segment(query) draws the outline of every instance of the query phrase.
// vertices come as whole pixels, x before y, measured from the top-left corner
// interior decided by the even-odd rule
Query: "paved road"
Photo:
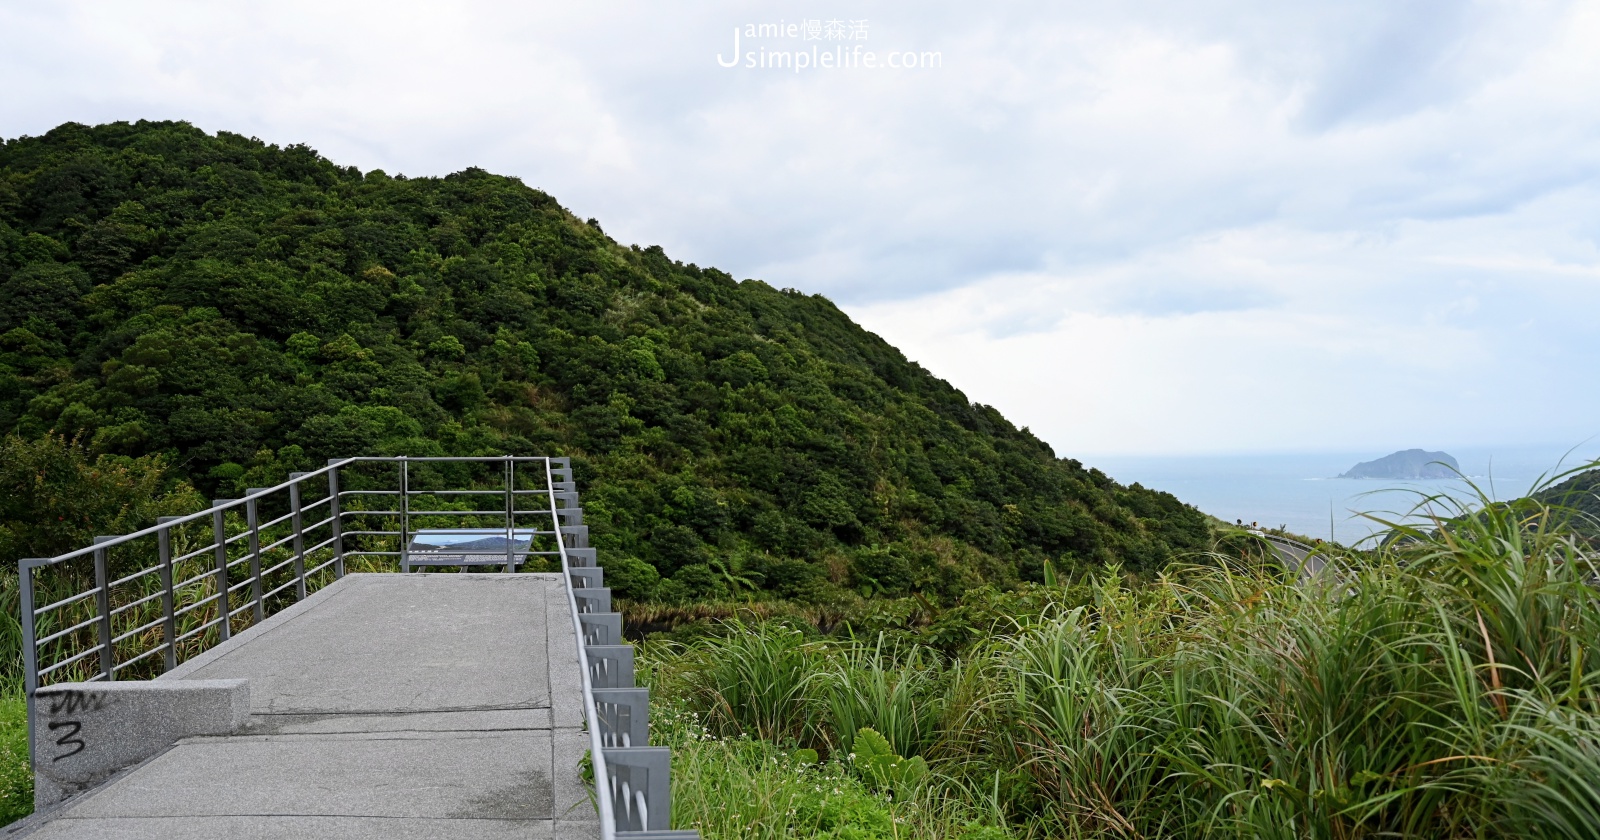
[[[1313,554],[1313,546],[1280,537],[1254,532],[1259,534],[1271,543],[1282,561],[1290,568],[1297,569],[1302,578],[1310,578],[1320,573],[1326,564],[1326,558],[1319,554]]]
[[[114,840],[316,838],[372,838],[429,840],[599,837],[598,821],[577,769],[590,741],[582,725],[582,697],[574,633],[561,576],[528,574],[376,575],[351,575],[257,627],[183,665],[162,679],[249,679],[251,691],[251,728],[238,736],[188,738],[116,779],[66,803],[60,812],[25,835],[35,840],[110,838]]]

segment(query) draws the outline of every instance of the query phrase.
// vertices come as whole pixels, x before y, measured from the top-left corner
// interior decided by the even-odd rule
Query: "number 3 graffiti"
[[[48,729],[53,733],[61,729],[68,729],[54,742],[60,747],[74,747],[71,751],[55,756],[54,761],[59,761],[83,751],[86,747],[86,743],[80,738],[75,737],[81,733],[82,725],[80,721],[70,721],[52,722],[48,723]]]

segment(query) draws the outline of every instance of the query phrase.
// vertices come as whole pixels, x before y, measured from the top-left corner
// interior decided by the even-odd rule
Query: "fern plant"
[[[880,790],[891,791],[902,796],[909,794],[921,786],[928,778],[928,766],[921,756],[906,758],[897,754],[884,736],[870,727],[861,727],[854,738],[853,766],[862,779]]]

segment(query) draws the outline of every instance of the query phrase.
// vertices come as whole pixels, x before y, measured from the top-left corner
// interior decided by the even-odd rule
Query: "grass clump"
[[[5,825],[33,813],[33,777],[29,760],[26,700],[19,693],[0,697],[0,825]]]
[[[654,739],[673,748],[674,823],[680,826],[697,828],[707,840],[774,840],[800,837],[827,840],[894,840],[917,837],[948,837],[963,840],[1008,840],[1010,833],[960,818],[951,808],[930,808],[927,798],[918,795],[915,787],[873,786],[854,771],[848,754],[821,761],[813,750],[783,746],[744,735],[725,737],[715,734],[698,714],[677,703],[661,710],[652,719]]]

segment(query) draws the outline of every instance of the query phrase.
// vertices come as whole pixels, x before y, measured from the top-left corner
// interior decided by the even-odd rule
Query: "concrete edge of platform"
[[[58,684],[37,690],[33,711],[35,807],[49,805],[99,785],[116,772],[164,751],[183,738],[199,735],[222,735],[243,731],[250,717],[250,688],[247,679],[99,682]]]

